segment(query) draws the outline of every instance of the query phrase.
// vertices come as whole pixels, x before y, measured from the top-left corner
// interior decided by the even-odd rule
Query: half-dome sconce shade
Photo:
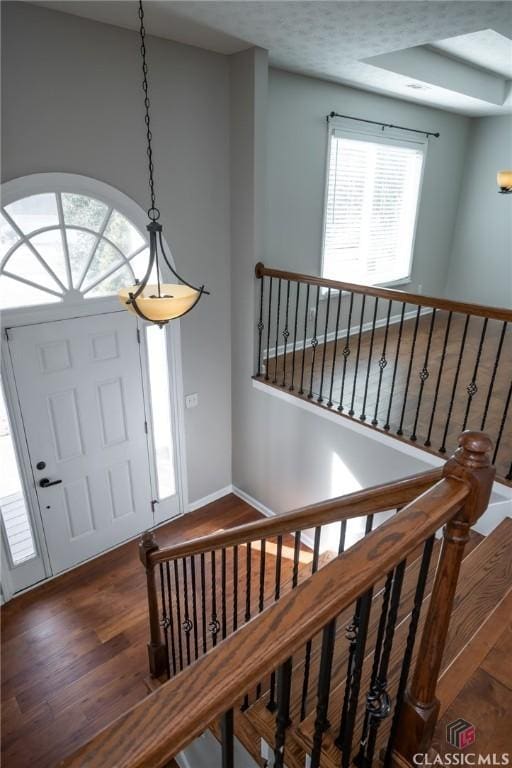
[[[497,182],[500,194],[508,194],[512,193],[512,170],[505,170],[497,172]]]

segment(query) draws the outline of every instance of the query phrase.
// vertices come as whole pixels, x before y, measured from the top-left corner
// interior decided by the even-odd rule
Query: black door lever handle
[[[47,478],[42,478],[39,482],[39,486],[42,488],[48,488],[48,487],[62,483],[62,480],[59,480],[51,481]]]

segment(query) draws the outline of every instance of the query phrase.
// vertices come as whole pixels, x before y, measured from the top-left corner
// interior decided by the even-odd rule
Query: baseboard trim
[[[223,497],[233,492],[233,485],[227,485],[227,486],[211,493],[195,501],[188,503],[187,508],[187,512],[191,512],[196,510],[213,502],[218,500]]]
[[[232,493],[244,501],[262,514],[266,517],[272,517],[277,514],[272,510],[246,492],[236,486],[232,485]]]

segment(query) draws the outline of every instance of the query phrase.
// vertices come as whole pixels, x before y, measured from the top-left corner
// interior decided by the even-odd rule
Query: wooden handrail
[[[135,706],[60,764],[65,768],[102,768],[106,765],[114,765],[118,768],[160,768],[184,748],[216,719],[243,697],[247,690],[303,647],[306,642],[413,551],[461,509],[470,492],[469,484],[448,476],[348,550],[291,591],[170,681]]]
[[[270,518],[256,521],[193,539],[164,548],[148,552],[148,560],[154,565],[158,563],[254,541],[272,536],[289,533],[331,523],[385,511],[406,504],[429,488],[442,477],[442,468],[438,468],[413,475],[405,479],[384,484],[321,502]]]
[[[319,276],[309,275],[277,269],[265,267],[262,263],[258,263],[255,268],[255,273],[257,278],[268,276],[296,282],[376,297],[409,304],[455,312],[470,315],[494,319],[508,322],[512,322],[512,310],[501,307],[495,307],[456,301],[405,292],[400,290],[376,287],[350,283],[324,278]]]

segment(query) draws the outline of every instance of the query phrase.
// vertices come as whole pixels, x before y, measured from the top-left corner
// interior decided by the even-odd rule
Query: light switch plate
[[[197,407],[198,403],[198,393],[193,393],[185,396],[185,405],[187,409],[189,409]]]

